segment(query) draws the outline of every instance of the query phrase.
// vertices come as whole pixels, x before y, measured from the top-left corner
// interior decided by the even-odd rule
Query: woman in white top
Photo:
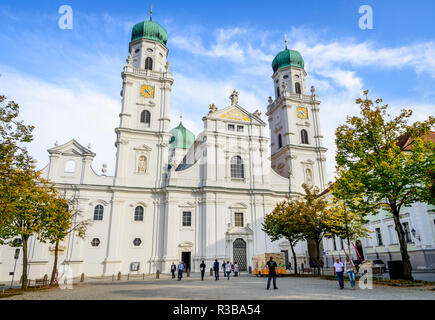
[[[236,261],[234,264],[234,273],[236,277],[238,276],[239,268],[239,267]]]

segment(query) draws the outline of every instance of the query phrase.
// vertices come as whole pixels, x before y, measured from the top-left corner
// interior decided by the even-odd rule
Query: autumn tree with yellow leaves
[[[428,139],[424,139],[435,123],[435,118],[431,116],[425,121],[410,124],[409,120],[412,115],[412,110],[402,110],[396,117],[388,114],[388,105],[384,105],[382,100],[378,99],[374,102],[368,98],[368,91],[365,91],[363,99],[357,99],[356,103],[360,106],[360,116],[348,117],[345,124],[338,127],[336,131],[336,147],[337,180],[331,187],[334,196],[343,201],[350,210],[356,212],[361,212],[365,215],[376,214],[382,209],[388,211],[393,217],[399,241],[404,270],[403,278],[412,280],[412,270],[403,228],[400,219],[400,214],[404,207],[408,207],[417,202],[431,202],[431,179],[429,173],[434,171],[435,163],[435,144]]]
[[[65,208],[67,201],[61,198],[58,192],[49,181],[41,177],[41,172],[36,170],[34,162],[25,146],[33,140],[33,126],[26,125],[18,119],[19,111],[19,105],[12,101],[6,101],[6,96],[0,96],[0,244],[5,244],[13,246],[17,246],[16,237],[20,237],[23,250],[22,290],[26,290],[28,285],[27,277],[28,263],[28,244],[30,237],[34,236],[41,241],[45,241],[51,237],[51,230],[70,224],[70,218],[62,212],[61,208]]]
[[[270,237],[272,241],[276,241],[282,238],[288,239],[291,248],[294,262],[294,271],[297,275],[297,259],[294,247],[299,241],[304,240],[303,225],[304,220],[299,209],[299,202],[296,200],[284,200],[283,202],[277,203],[273,211],[265,217],[262,230]]]

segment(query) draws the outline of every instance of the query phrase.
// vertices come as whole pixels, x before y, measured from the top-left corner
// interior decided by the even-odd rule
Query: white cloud
[[[34,140],[29,147],[29,151],[37,160],[40,169],[48,164],[48,154],[46,150],[53,147],[55,141],[59,141],[60,145],[74,138],[85,147],[90,143],[93,151],[97,153],[93,167],[95,171],[99,173],[104,162],[108,164],[108,174],[114,172],[116,150],[114,144],[116,137],[114,129],[118,124],[120,106],[119,102],[99,92],[81,87],[66,87],[53,84],[25,74],[21,74],[11,69],[2,67],[3,72],[0,78],[0,86],[9,99],[15,100],[20,106],[20,118],[27,123],[35,126],[34,135]]]

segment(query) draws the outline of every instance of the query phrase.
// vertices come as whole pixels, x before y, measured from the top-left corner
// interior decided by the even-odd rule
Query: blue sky
[[[288,35],[289,47],[299,50],[305,60],[309,85],[315,85],[321,102],[321,119],[325,145],[328,149],[328,174],[332,181],[334,170],[334,130],[347,116],[358,112],[354,101],[364,89],[370,89],[373,98],[381,97],[396,111],[404,107],[414,109],[414,119],[424,119],[435,111],[435,23],[432,15],[435,10],[435,1],[347,0],[325,1],[315,0],[293,1],[76,1],[30,1],[2,0],[0,7],[0,90],[21,105],[23,118],[36,126],[35,140],[30,149],[42,168],[48,161],[47,151],[57,139],[61,144],[74,137],[86,147],[90,142],[97,155],[93,166],[98,173],[103,163],[109,164],[109,172],[113,172],[115,162],[114,133],[120,109],[121,71],[127,57],[132,25],[149,17],[149,7],[153,5],[153,20],[159,22],[168,32],[169,59],[175,80],[171,100],[172,127],[178,125],[178,114],[183,113],[185,125],[198,134],[202,128],[201,117],[207,113],[210,102],[222,107],[227,106],[229,93],[235,88],[239,90],[241,105],[251,111],[261,108],[264,116],[267,97],[273,94],[271,60],[284,46],[284,34]],[[58,29],[59,6],[69,4],[74,10],[73,30]],[[374,30],[362,30],[357,26],[360,15],[357,11],[361,5],[370,5],[373,9]]]

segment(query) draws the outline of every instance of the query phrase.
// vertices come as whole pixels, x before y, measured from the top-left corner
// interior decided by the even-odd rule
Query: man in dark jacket
[[[201,279],[203,282],[204,278],[206,266],[206,263],[205,265],[204,261],[203,259],[201,264],[200,265]]]
[[[278,289],[278,287],[276,285],[276,272],[277,264],[274,260],[273,262],[273,258],[271,255],[270,259],[271,260],[267,262],[268,276],[267,286],[267,290],[269,290],[271,280],[273,280],[273,283],[274,289]]]
[[[219,280],[219,263],[217,259],[215,259],[215,261],[213,265],[213,268],[215,276],[215,280]]]
[[[173,262],[171,266],[172,279],[176,278],[175,277],[175,272],[177,268],[174,262]]]

